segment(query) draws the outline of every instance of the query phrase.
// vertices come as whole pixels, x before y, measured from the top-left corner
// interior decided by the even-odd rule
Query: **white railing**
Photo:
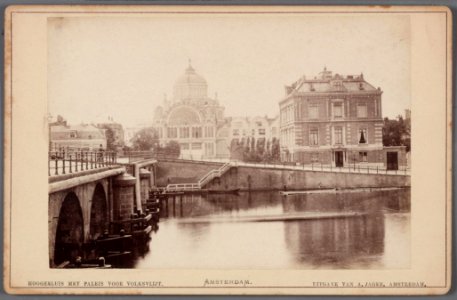
[[[168,184],[166,188],[167,191],[185,191],[194,190],[198,190],[200,189],[200,185],[197,183],[182,183],[178,184]]]
[[[213,179],[221,176],[231,168],[231,163],[229,162],[223,165],[218,169],[214,169],[210,171],[206,174],[196,183],[188,183],[172,184],[168,184],[166,188],[167,191],[180,191],[199,190],[205,185]]]
[[[212,170],[209,172],[198,181],[198,185],[199,184],[201,188],[213,179],[217,177],[220,177],[231,168],[231,163],[229,162],[227,162],[218,169],[214,170]]]

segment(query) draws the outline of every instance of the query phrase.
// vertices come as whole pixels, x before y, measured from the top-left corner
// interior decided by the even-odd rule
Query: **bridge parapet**
[[[118,164],[116,152],[106,151],[83,151],[72,149],[62,149],[58,151],[50,151],[48,154],[48,176],[55,176],[69,174],[101,168]]]
[[[126,172],[125,167],[109,167],[101,169],[94,170],[90,170],[86,172],[75,173],[71,174],[52,177],[49,178],[49,194],[77,187],[78,186],[98,181],[107,178],[121,174]]]

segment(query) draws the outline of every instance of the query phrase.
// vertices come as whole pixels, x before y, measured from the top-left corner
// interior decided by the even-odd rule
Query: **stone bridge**
[[[119,164],[81,171],[63,175],[49,176],[48,228],[49,252],[50,267],[54,267],[65,261],[78,256],[84,257],[84,247],[91,241],[97,239],[106,229],[112,234],[111,222],[128,219],[136,211],[142,211],[146,202],[150,188],[155,185],[155,160],[146,160],[130,164]]]

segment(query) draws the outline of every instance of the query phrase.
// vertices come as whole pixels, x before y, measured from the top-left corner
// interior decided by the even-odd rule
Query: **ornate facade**
[[[295,161],[306,164],[317,163],[330,164],[337,167],[354,164],[367,163],[386,165],[393,169],[404,164],[404,147],[384,148],[382,142],[382,131],[383,127],[381,89],[374,87],[364,79],[363,74],[343,76],[338,74],[334,74],[324,68],[320,75],[309,80],[304,76],[289,86],[285,87],[286,96],[280,101],[280,125],[281,159],[288,161]]]
[[[218,148],[218,144],[223,143],[224,137],[218,137],[218,131],[223,128],[226,122],[224,115],[224,107],[220,105],[216,95],[214,98],[208,97],[208,86],[206,80],[195,71],[190,63],[184,74],[178,78],[174,85],[172,99],[169,100],[165,97],[163,105],[156,108],[154,119],[154,126],[158,131],[161,144],[163,145],[171,141],[176,141],[180,144],[181,152],[181,157],[198,159],[201,158],[207,158],[226,157],[228,153],[221,153],[223,147]]]

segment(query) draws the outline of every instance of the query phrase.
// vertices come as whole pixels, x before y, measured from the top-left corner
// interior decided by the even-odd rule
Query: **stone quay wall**
[[[230,168],[221,178],[216,178],[204,187],[205,189],[223,190],[239,188],[241,190],[296,190],[326,188],[351,188],[374,187],[405,187],[410,186],[410,176],[404,175],[372,174],[349,173],[301,170],[293,170],[239,166]]]
[[[212,170],[217,169],[223,165],[222,163],[213,162],[191,161],[159,161],[156,165],[156,185],[160,187],[166,186],[169,183],[195,183],[199,181],[205,174]]]

